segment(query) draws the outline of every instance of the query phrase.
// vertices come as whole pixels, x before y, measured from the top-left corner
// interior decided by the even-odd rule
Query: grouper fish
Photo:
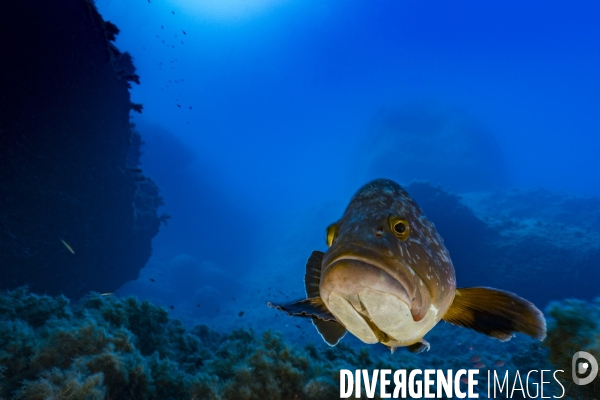
[[[546,323],[542,313],[530,302],[510,292],[485,287],[457,288],[454,267],[442,238],[413,199],[399,184],[387,179],[378,179],[366,184],[355,194],[340,220],[326,228],[327,252],[314,251],[307,262],[305,276],[306,299],[283,305],[267,304],[290,315],[310,318],[323,339],[330,345],[336,345],[348,331],[367,344],[381,343],[393,351],[399,347],[405,347],[414,352],[429,350],[429,344],[423,337],[441,320],[471,329],[503,341],[509,340],[517,331],[543,341],[546,335]]]

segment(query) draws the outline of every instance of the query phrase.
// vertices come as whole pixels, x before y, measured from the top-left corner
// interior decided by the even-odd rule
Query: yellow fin
[[[546,336],[546,323],[542,312],[530,302],[510,292],[484,287],[475,287],[473,288],[461,288],[456,290],[456,294],[452,304],[442,319],[447,322],[471,329],[503,341],[510,340],[515,332],[520,332],[542,341]]]

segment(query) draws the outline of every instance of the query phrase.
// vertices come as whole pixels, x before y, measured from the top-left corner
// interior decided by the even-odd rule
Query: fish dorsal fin
[[[515,332],[520,332],[542,341],[546,336],[546,323],[542,312],[528,301],[512,293],[496,289],[480,287],[462,288],[456,290],[456,294],[452,304],[442,319],[456,325],[466,327],[503,341],[510,340]]]
[[[331,346],[334,346],[343,338],[347,331],[346,328],[336,321],[322,320],[323,319],[313,318],[312,321],[317,330],[322,337],[325,342]]]
[[[319,290],[321,275],[321,267],[324,253],[320,251],[313,251],[307,262],[306,266],[305,279],[305,286],[307,298],[313,298],[321,296]]]

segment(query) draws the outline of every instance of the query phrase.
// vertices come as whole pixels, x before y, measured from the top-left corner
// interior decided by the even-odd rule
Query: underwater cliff
[[[102,292],[113,291],[128,280],[135,278],[150,256],[152,238],[158,233],[160,222],[157,210],[162,201],[155,184],[138,169],[141,138],[132,128],[129,119],[131,110],[141,111],[141,105],[130,103],[129,87],[133,83],[140,83],[130,55],[119,51],[112,43],[119,31],[115,25],[102,19],[91,0],[43,1],[26,0],[22,1],[3,1],[0,5],[0,22],[2,37],[0,44],[0,111],[0,266],[0,288],[14,288],[27,283],[32,290],[77,297],[93,290]]]

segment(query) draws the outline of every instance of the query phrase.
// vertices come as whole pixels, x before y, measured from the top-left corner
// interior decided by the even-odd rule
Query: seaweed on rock
[[[575,385],[571,379],[572,373],[572,356],[579,351],[587,351],[600,362],[600,298],[590,302],[573,299],[569,299],[559,302],[553,302],[548,306],[547,313],[550,317],[547,338],[544,343],[550,350],[549,359],[556,367],[565,371],[562,376],[566,391],[566,395],[574,399],[592,399],[600,393],[600,373],[589,385]]]
[[[25,382],[22,388],[15,394],[18,399],[29,400],[64,399],[85,400],[100,400],[105,398],[106,394],[105,388],[102,384],[103,380],[101,373],[85,376],[75,371],[71,370],[64,371],[54,367],[52,370],[42,373],[42,377],[38,380]]]
[[[0,397],[23,399],[65,398],[86,399],[129,399],[133,398],[190,399],[323,399],[335,391],[340,368],[356,366],[369,358],[368,351],[357,351],[346,346],[320,351],[313,344],[300,349],[286,344],[281,334],[268,331],[256,336],[252,330],[239,329],[227,334],[218,333],[205,326],[199,326],[188,332],[179,321],[172,319],[164,309],[132,297],[121,299],[93,294],[73,305],[61,297],[37,296],[22,288],[11,292],[0,293],[0,370]],[[29,312],[17,313],[24,304],[28,304]]]
[[[414,355],[405,351],[398,351],[393,355],[362,346],[341,343],[333,348],[320,344],[290,345],[281,333],[266,331],[256,335],[252,329],[240,329],[227,333],[218,333],[205,326],[198,326],[188,332],[178,320],[170,318],[165,309],[132,297],[122,298],[93,294],[73,305],[64,299],[30,294],[25,288],[0,294],[0,398],[31,399],[59,398],[84,399],[227,399],[290,399],[317,400],[335,398],[339,392],[340,370],[372,369],[408,370],[434,368],[455,370],[468,367],[469,357],[467,343],[480,347],[479,356],[490,365],[497,356],[491,341],[464,330],[445,325],[434,340],[440,345],[428,355]],[[598,352],[598,303],[564,302],[568,305],[554,305],[550,312],[557,321],[550,327],[548,343],[552,361],[564,369],[572,354],[565,358],[564,352],[575,348]],[[508,372],[511,381],[520,368],[539,369],[547,364],[546,352],[538,347],[528,346],[529,338],[514,338],[518,341],[512,358],[505,353],[506,365],[501,369]],[[29,312],[17,313],[23,304],[28,304]],[[487,378],[482,373],[480,384],[485,384]],[[576,399],[578,388],[570,391]],[[458,349],[454,352],[447,351],[452,346]],[[590,386],[590,390],[597,390],[597,386]]]

